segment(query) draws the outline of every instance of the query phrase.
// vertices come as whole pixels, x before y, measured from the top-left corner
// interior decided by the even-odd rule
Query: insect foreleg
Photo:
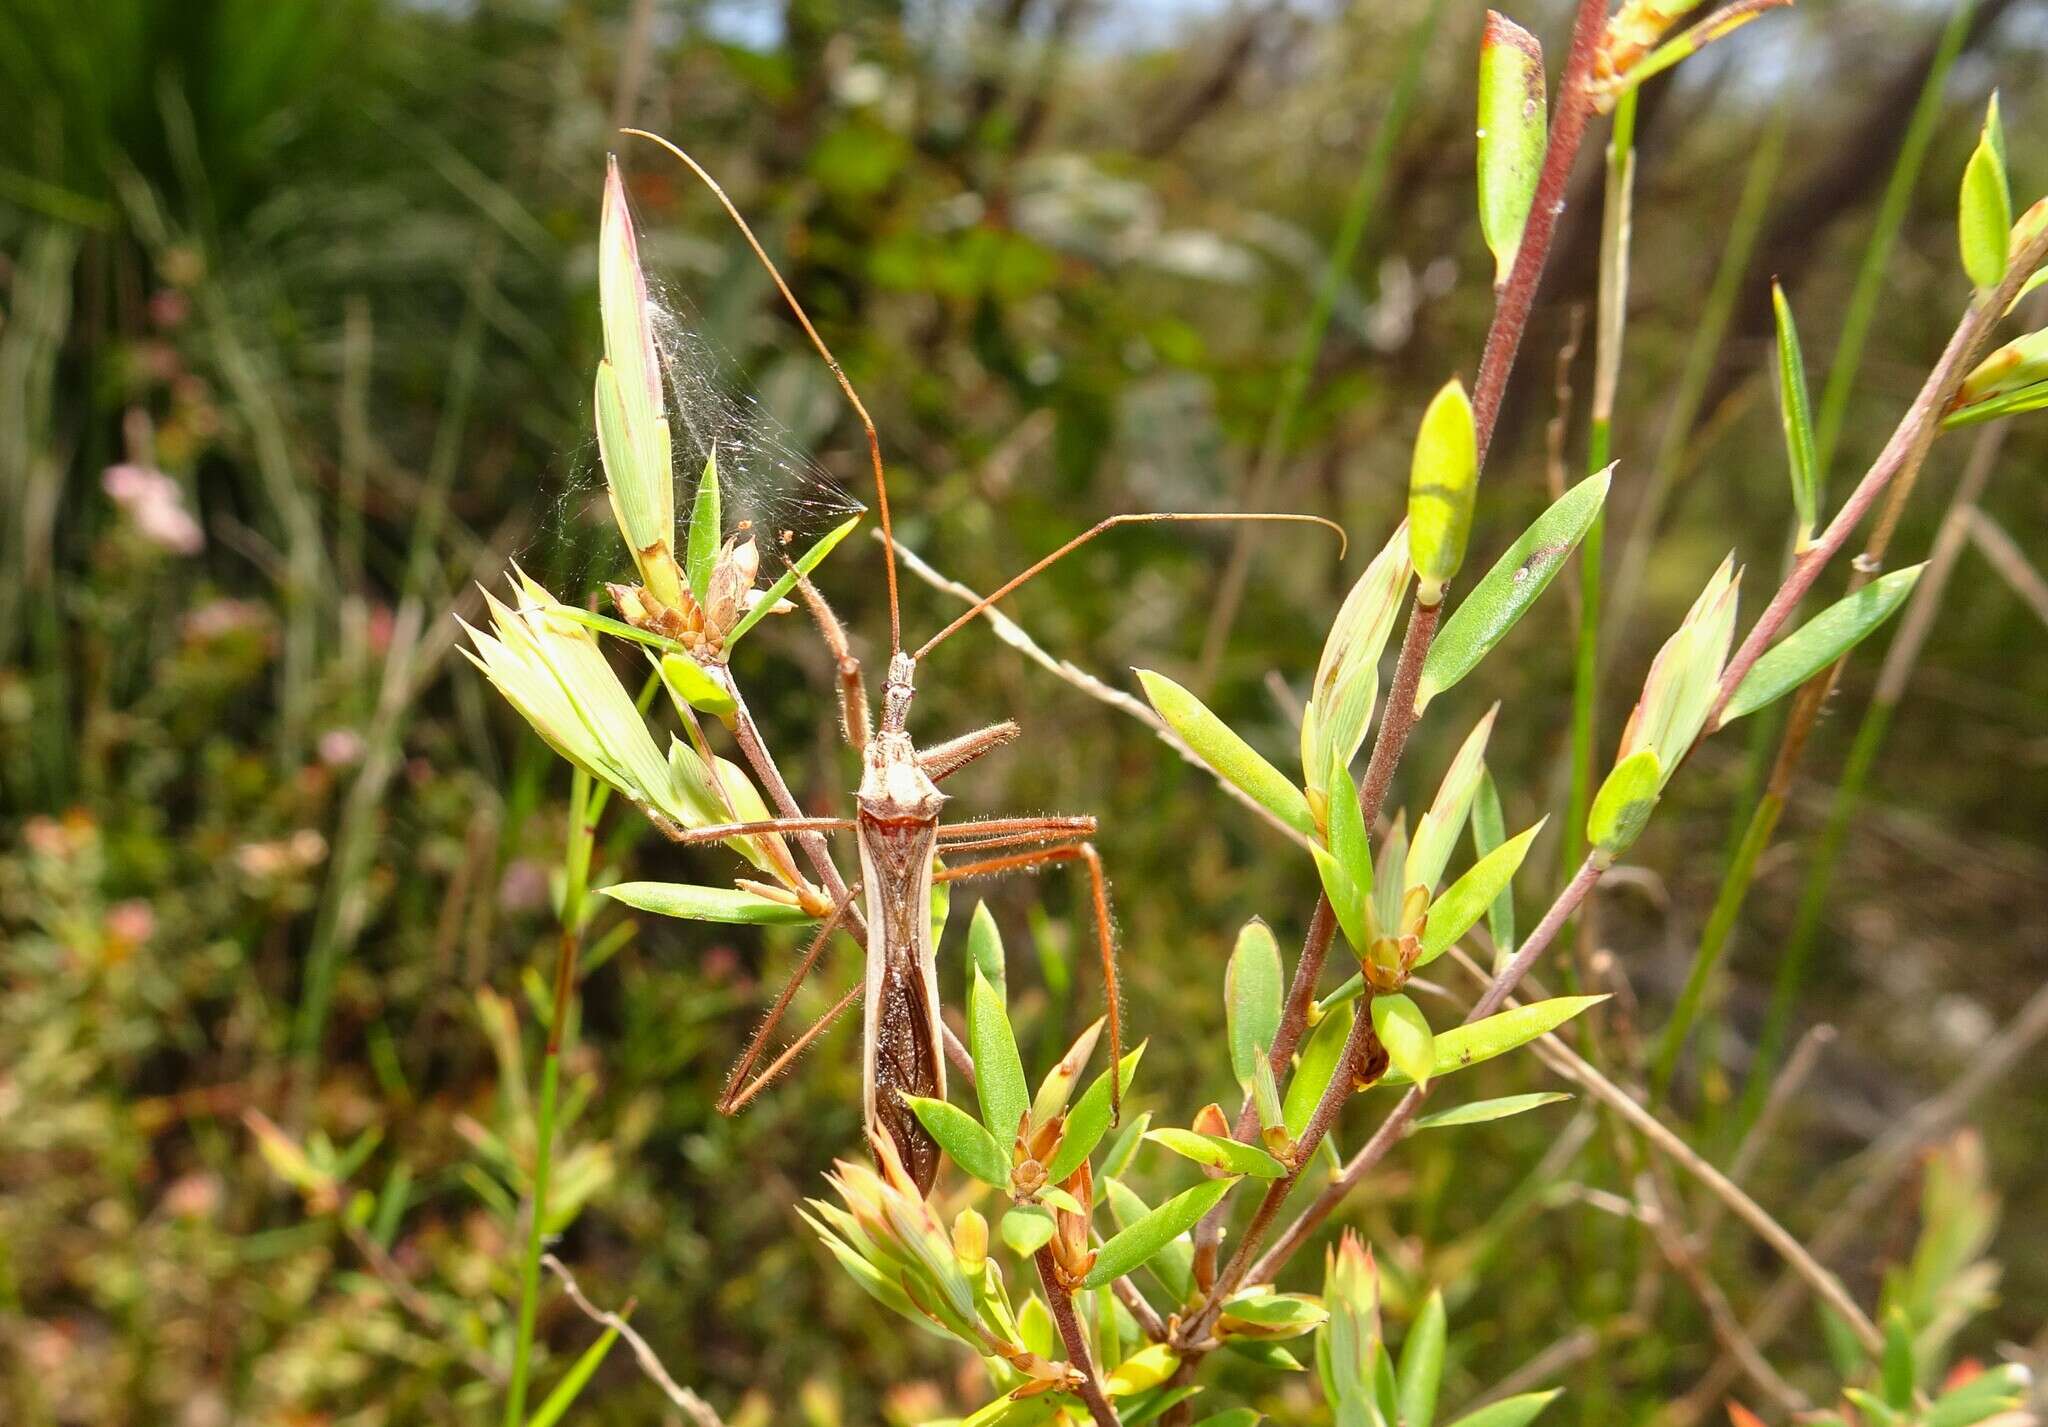
[[[859,998],[862,988],[857,984],[847,991],[839,1001],[801,1034],[757,1077],[743,1089],[721,1101],[719,1108],[725,1114],[736,1114],[787,1068],[795,1059]]]
[[[860,662],[852,652],[846,631],[829,605],[806,576],[798,580],[798,588],[834,658],[844,736],[857,753],[865,750],[871,731]]]
[[[937,783],[989,753],[1012,742],[1020,736],[1021,730],[1015,722],[1006,720],[923,749],[916,754],[918,765],[933,782]]]
[[[770,1069],[743,1091],[739,1089],[800,988],[815,967],[834,931],[845,921],[854,895],[850,894],[837,903],[818,928],[798,964],[729,1075],[727,1085],[717,1105],[721,1113],[734,1114],[844,1008],[844,1001],[775,1060]]]

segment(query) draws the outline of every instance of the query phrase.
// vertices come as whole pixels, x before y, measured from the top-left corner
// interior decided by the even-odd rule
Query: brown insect
[[[689,155],[656,134],[625,130],[663,145],[708,186],[737,227],[835,378],[866,432],[883,543],[891,643],[879,727],[871,728],[862,672],[842,626],[807,579],[798,584],[836,661],[842,729],[863,762],[854,817],[783,818],[708,826],[670,834],[681,843],[709,843],[756,834],[855,834],[861,865],[861,882],[827,914],[734,1068],[718,1106],[723,1113],[738,1112],[859,997],[863,1003],[864,1122],[871,1140],[886,1136],[921,1189],[928,1191],[937,1173],[940,1149],[900,1097],[945,1097],[946,1070],[929,902],[934,885],[1059,864],[1079,864],[1088,876],[1095,935],[1105,987],[1112,1068],[1121,1060],[1121,1010],[1109,892],[1100,856],[1089,840],[1098,824],[1093,816],[1029,816],[942,822],[943,780],[1020,736],[1018,724],[1008,720],[920,749],[907,729],[917,666],[934,648],[1045,569],[1115,526],[1140,523],[1269,520],[1320,524],[1342,530],[1318,516],[1153,512],[1112,516],[1073,538],[979,600],[911,653],[903,650],[890,505],[876,428],[855,390],[748,224],[717,182]],[[756,1065],[799,988],[815,967],[832,934],[843,926],[866,939],[865,977],[756,1076]],[[992,854],[951,865],[937,865],[941,855]],[[1121,1112],[1115,1075],[1111,1077],[1113,1112]]]

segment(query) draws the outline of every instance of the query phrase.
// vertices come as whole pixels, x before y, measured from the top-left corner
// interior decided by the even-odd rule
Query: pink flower
[[[103,475],[103,488],[146,541],[167,552],[187,556],[198,553],[205,543],[201,528],[184,506],[182,493],[176,482],[159,470],[132,464],[109,466]]]

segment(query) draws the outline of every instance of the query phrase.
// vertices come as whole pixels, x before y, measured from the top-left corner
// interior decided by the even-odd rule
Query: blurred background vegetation
[[[1472,74],[1481,6],[1428,0],[915,0],[0,0],[0,1148],[0,1419],[15,1424],[486,1421],[493,1393],[472,1363],[505,1343],[536,978],[549,966],[566,771],[454,653],[457,621],[513,558],[579,600],[623,562],[591,473],[589,382],[599,348],[594,242],[605,151],[620,148],[655,273],[799,451],[860,494],[860,442],[822,371],[711,200],[621,122],[662,130],[702,157],[756,224],[876,414],[892,464],[899,536],[949,574],[983,589],[1104,513],[1266,503],[1340,518],[1355,535],[1348,569],[1316,537],[1260,536],[1237,603],[1228,533],[1136,530],[1099,543],[1014,602],[1041,644],[1116,683],[1133,663],[1173,671],[1277,752],[1338,596],[1401,511],[1413,423],[1447,372],[1472,375],[1492,272],[1473,217]],[[1731,545],[1762,575],[1780,558],[1788,508],[1769,373],[1771,277],[1792,295],[1819,385],[1920,91],[1950,37],[1928,150],[1908,186],[1833,474],[1841,490],[1883,440],[1966,300],[1954,256],[1954,192],[1988,89],[2001,86],[2018,202],[2042,191],[2048,6],[2037,0],[1804,0],[1649,86],[1640,118],[1633,316],[1616,420],[1612,558],[1664,483],[1654,550],[1617,606],[1600,745],[1610,746],[1649,653]],[[559,1252],[735,1422],[917,1421],[977,1400],[954,1359],[877,1313],[797,1225],[791,1208],[858,1139],[858,1056],[845,1026],[737,1121],[710,1105],[790,950],[787,939],[624,921],[600,929],[570,1076],[571,1209]],[[1850,836],[1797,1020],[1839,1029],[1752,1171],[1758,1198],[1810,1234],[1855,1180],[1838,1166],[1969,1069],[2048,972],[2048,674],[2039,610],[1975,552],[1964,555]],[[1134,724],[972,632],[923,671],[923,733],[1014,715],[1026,742],[959,779],[959,808],[1099,813],[1135,1029],[1153,1038],[1138,1099],[1180,1115],[1222,1090],[1219,980],[1232,935],[1255,912],[1298,939],[1313,871]],[[1467,1396],[1554,1345],[1573,1420],[1638,1421],[1688,1390],[1718,1351],[1692,1298],[1638,1293],[1643,1242],[1573,1186],[1624,1185],[1603,1141],[1528,1181],[1564,1121],[1533,1116],[1411,1143],[1351,1213],[1400,1280],[1454,1293],[1451,1391]],[[1683,978],[1756,770],[1738,738],[1705,747],[1591,924],[1584,974],[1627,980],[1613,1032],[1660,1027]],[[1879,662],[1859,655],[1817,737],[1670,1109],[1719,1158],[1826,801]],[[1567,349],[1597,276],[1599,169],[1589,143],[1482,494],[1474,557],[1489,559],[1546,501],[1546,427],[1570,383],[1566,464],[1582,464],[1585,373]],[[1416,804],[1487,701],[1506,701],[1491,752],[1513,827],[1563,805],[1570,617],[1565,586],[1422,732],[1398,793]],[[1963,1346],[2042,1342],[2048,1294],[2048,1096],[2038,1052],[1968,1105],[2002,1198],[2000,1298]],[[779,621],[741,654],[739,676],[807,804],[836,808],[855,776],[832,726],[829,664],[811,629]],[[1097,1005],[1074,887],[1055,876],[987,890],[1013,944],[1014,1005],[1043,1065]],[[1994,450],[1984,515],[2038,562],[2048,517],[2038,422]],[[266,1165],[242,1117],[257,1111],[375,1198],[353,1236]],[[822,571],[872,670],[885,646],[877,550],[863,535]],[[1912,1176],[1891,1181],[1837,1263],[1860,1294],[1912,1236]],[[1969,446],[1941,442],[1895,546],[1901,564],[1928,550]],[[1346,219],[1363,221],[1290,422],[1275,424]],[[579,1410],[588,1421],[657,1421],[658,1399],[619,1354]],[[615,817],[598,853],[607,869],[675,878],[692,863]],[[1726,1228],[1708,1260],[1739,1309],[1754,1303],[1777,1264]],[[1804,1318],[1774,1356],[1825,1397],[1825,1350]],[[556,1362],[588,1342],[587,1324],[553,1299],[541,1325]],[[1313,1389],[1289,1383],[1259,1401],[1283,1420],[1318,1420]],[[1561,55],[1565,6],[1534,0],[1515,12]],[[926,630],[958,605],[912,580],[905,623]],[[1523,872],[1529,916],[1557,882],[1554,846]],[[1488,1094],[1544,1084],[1521,1058],[1486,1072]],[[843,958],[802,1003],[821,1010],[853,974]]]

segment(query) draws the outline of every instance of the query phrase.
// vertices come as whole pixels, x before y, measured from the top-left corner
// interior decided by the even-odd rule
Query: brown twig
[[[1118,1415],[1108,1400],[1096,1375],[1083,1329],[1073,1309],[1072,1294],[1064,1288],[1051,1244],[1038,1248],[1035,1261],[1046,1298],[1068,1354],[1069,1363],[1079,1376],[1078,1392],[1098,1427],[1120,1427]]]
[[[628,1343],[645,1375],[656,1385],[673,1405],[686,1414],[697,1427],[726,1427],[717,1412],[694,1391],[675,1382],[650,1345],[616,1313],[598,1309],[583,1293],[567,1267],[551,1253],[543,1256],[543,1264],[560,1279],[567,1294],[578,1309],[594,1322],[615,1331]]]

